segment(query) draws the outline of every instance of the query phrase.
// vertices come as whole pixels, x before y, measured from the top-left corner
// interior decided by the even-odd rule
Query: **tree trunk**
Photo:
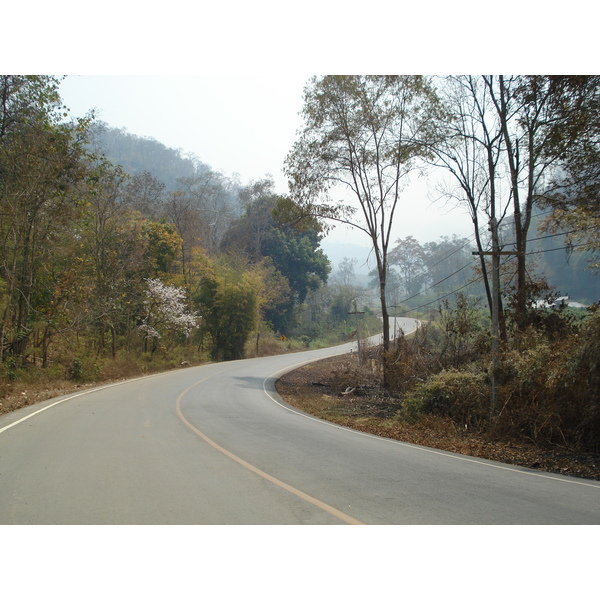
[[[111,353],[113,361],[116,357],[117,347],[117,339],[116,330],[115,326],[112,324],[108,327],[110,327],[111,333]]]
[[[387,307],[386,290],[386,275],[387,265],[385,259],[382,261],[379,256],[377,257],[379,278],[380,284],[380,298],[382,318],[383,334],[382,372],[383,376],[383,388],[387,390],[389,387],[390,376],[389,378],[389,358],[388,353],[390,345],[390,336],[389,315]]]

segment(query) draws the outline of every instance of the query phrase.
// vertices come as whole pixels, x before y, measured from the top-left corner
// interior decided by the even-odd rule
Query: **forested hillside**
[[[396,304],[403,301],[409,306],[416,307],[464,286],[469,282],[476,265],[476,260],[471,253],[477,248],[472,237],[460,237],[449,233],[436,240],[419,241],[410,236],[395,241],[390,264],[390,299]],[[196,174],[209,173],[228,191],[221,192],[228,197],[237,215],[243,208],[237,204],[239,195],[245,193],[240,182],[212,172],[210,166],[191,156],[182,156],[181,151],[166,147],[157,140],[136,136],[122,129],[111,128],[107,123],[95,123],[92,130],[95,143],[113,164],[122,166],[127,173],[134,176],[148,171],[155,180],[165,185],[165,191],[175,191]],[[531,251],[536,253],[531,267],[538,275],[546,278],[550,289],[555,290],[557,296],[568,296],[579,303],[590,304],[600,297],[600,280],[590,268],[591,252],[571,252],[567,234],[545,234],[539,230],[543,222],[543,216],[536,215],[529,235]],[[331,266],[335,270],[342,266],[341,256],[352,262],[357,272],[369,250],[360,254],[361,260],[352,261],[356,252],[355,248],[342,246],[334,248],[337,259]],[[480,296],[483,292],[482,282],[473,281],[469,288],[469,293]],[[506,243],[512,238],[512,226],[510,220],[504,228]],[[371,287],[376,291],[378,285],[372,272]],[[352,284],[365,280],[354,273]]]
[[[51,77],[2,76],[0,127],[0,363],[3,382],[31,377],[40,366],[44,373],[92,381],[116,361],[169,364],[209,359],[229,359],[251,354],[286,350],[282,338],[301,338],[301,346],[326,335],[349,335],[352,331],[343,318],[330,319],[330,301],[311,312],[308,327],[305,306],[306,296],[326,284],[331,265],[319,247],[322,227],[315,221],[304,221],[301,228],[276,220],[275,211],[285,200],[274,193],[271,180],[242,184],[215,171],[194,157],[182,157],[181,152],[89,119],[70,120],[58,94],[58,81]]]
[[[178,189],[180,180],[192,177],[200,170],[210,170],[210,166],[203,164],[197,157],[183,155],[181,150],[166,147],[160,141],[135,135],[124,129],[117,129],[104,122],[94,122],[90,128],[90,136],[96,149],[103,153],[112,164],[121,166],[129,175],[135,175],[145,171],[164,184],[167,191],[174,191]]]
[[[509,102],[521,102],[509,116],[488,95],[508,93],[505,81],[452,78],[437,90],[417,77],[326,77],[311,84],[325,86],[305,113],[311,121],[286,161],[292,185],[289,196],[276,195],[271,179],[247,182],[231,179],[192,156],[88,118],[72,120],[62,104],[54,76],[0,76],[0,396],[58,379],[91,382],[207,360],[228,360],[356,339],[358,333],[382,331],[382,315],[415,316],[423,325],[412,343],[389,334],[393,322],[383,318],[384,347],[370,356],[372,373],[383,374],[383,395],[404,398],[407,419],[419,412],[441,414],[480,429],[503,422],[510,435],[594,449],[598,448],[598,262],[598,93],[600,78],[511,78]],[[460,182],[459,200],[471,207],[474,231],[471,237],[446,236],[422,243],[410,236],[394,241],[379,217],[391,219],[407,163],[447,168],[450,158],[478,175]],[[330,219],[359,227],[371,235],[377,267],[370,286],[358,286],[353,257],[343,258],[334,271],[320,244]],[[455,85],[499,112],[494,142],[484,149],[493,162],[463,149],[482,141],[460,127],[489,127],[463,96],[455,97]],[[367,224],[352,207],[325,201],[332,181],[337,183],[359,164],[362,170],[352,175]],[[557,180],[519,203],[523,182],[552,166]],[[566,294],[591,306],[589,311],[572,311],[539,303]],[[413,107],[381,118],[408,89]],[[431,140],[397,138],[408,122]],[[419,122],[418,94],[426,94],[428,119]],[[513,150],[513,133],[515,148],[530,138],[528,158]],[[491,187],[512,171],[502,195]],[[376,140],[395,140],[387,151],[372,146]],[[365,131],[365,113],[381,103]],[[527,113],[549,115],[541,125]]]

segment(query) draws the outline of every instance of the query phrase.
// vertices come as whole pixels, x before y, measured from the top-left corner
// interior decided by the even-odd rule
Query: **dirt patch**
[[[284,375],[277,383],[277,391],[287,403],[303,411],[318,417],[350,428],[400,441],[550,472],[596,480],[600,480],[600,453],[578,453],[563,449],[550,450],[526,444],[507,441],[492,441],[477,433],[462,429],[449,419],[427,415],[414,424],[399,421],[395,416],[400,407],[401,400],[387,397],[379,391],[376,376],[363,369],[360,375],[356,374],[355,357],[354,362],[346,355],[313,363]]]
[[[0,398],[0,414],[6,413],[53,398],[77,392],[86,389],[109,383],[109,381],[100,383],[78,384],[72,382],[64,381],[42,387],[38,386],[29,386],[23,385],[7,386]]]

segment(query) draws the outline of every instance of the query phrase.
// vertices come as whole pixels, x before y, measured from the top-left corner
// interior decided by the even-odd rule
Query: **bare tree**
[[[503,147],[502,126],[496,114],[488,88],[480,77],[476,76],[447,77],[439,90],[452,117],[441,124],[444,130],[443,141],[432,148],[433,164],[450,172],[455,185],[451,185],[442,190],[443,194],[466,206],[473,224],[474,233],[491,319],[498,319],[499,334],[504,338],[505,330],[499,280],[499,265],[501,246],[500,229],[510,207],[510,195],[502,195],[499,182],[504,176],[501,160]],[[491,274],[487,257],[491,254],[492,267]]]
[[[387,352],[390,341],[390,334],[386,293],[386,280],[388,272],[388,252],[392,228],[404,184],[409,173],[416,169],[425,147],[423,140],[428,138],[431,114],[437,106],[435,95],[426,78],[418,76],[326,76],[312,78],[305,89],[303,113],[305,126],[286,160],[286,173],[289,177],[292,196],[307,214],[349,225],[365,233],[371,241],[378,272],[384,347]],[[387,386],[387,366],[384,358],[384,386]]]
[[[181,193],[185,198],[185,203],[199,216],[196,220],[197,236],[202,239],[202,245],[212,254],[217,252],[221,241],[230,224],[238,215],[236,190],[232,184],[226,177],[204,166],[197,169],[197,173],[192,177],[181,180]]]
[[[164,202],[165,184],[159,180],[146,170],[133,175],[127,183],[125,189],[125,202],[133,208],[148,217],[156,218],[160,213]]]
[[[597,114],[590,110],[597,105],[600,79],[593,76],[500,76],[482,76],[501,127],[505,158],[508,170],[513,209],[516,263],[516,280],[515,314],[517,325],[527,325],[528,294],[527,247],[534,206],[542,199],[557,168],[569,162],[570,155],[576,153],[576,149],[590,145],[595,136],[594,127],[589,129],[590,115]]]
[[[391,250],[389,258],[390,264],[397,266],[399,270],[400,279],[405,293],[410,296],[418,293],[423,285],[426,276],[425,267],[425,255],[423,247],[420,244],[413,236],[408,236],[404,239],[400,239],[396,240],[396,246]]]

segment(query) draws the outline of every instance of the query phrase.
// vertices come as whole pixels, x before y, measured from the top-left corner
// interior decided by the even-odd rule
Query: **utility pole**
[[[357,302],[355,298],[354,302],[355,308],[354,312],[350,312],[347,314],[355,315],[356,323],[357,340],[357,344],[358,360],[359,366],[362,366],[362,357],[360,345],[360,339],[359,326],[358,315],[366,312],[357,310]]]
[[[397,309],[401,307],[401,305],[392,305],[388,308],[393,308],[395,313],[394,318],[394,339],[397,343]],[[400,328],[400,332],[404,333],[402,328]]]
[[[505,255],[515,255],[519,253],[512,251],[503,251],[496,249],[491,251],[483,252],[473,251],[471,254],[481,256],[492,256],[492,367],[491,380],[492,384],[491,407],[491,417],[497,416],[498,380],[499,360],[499,347],[500,295],[500,256]]]

